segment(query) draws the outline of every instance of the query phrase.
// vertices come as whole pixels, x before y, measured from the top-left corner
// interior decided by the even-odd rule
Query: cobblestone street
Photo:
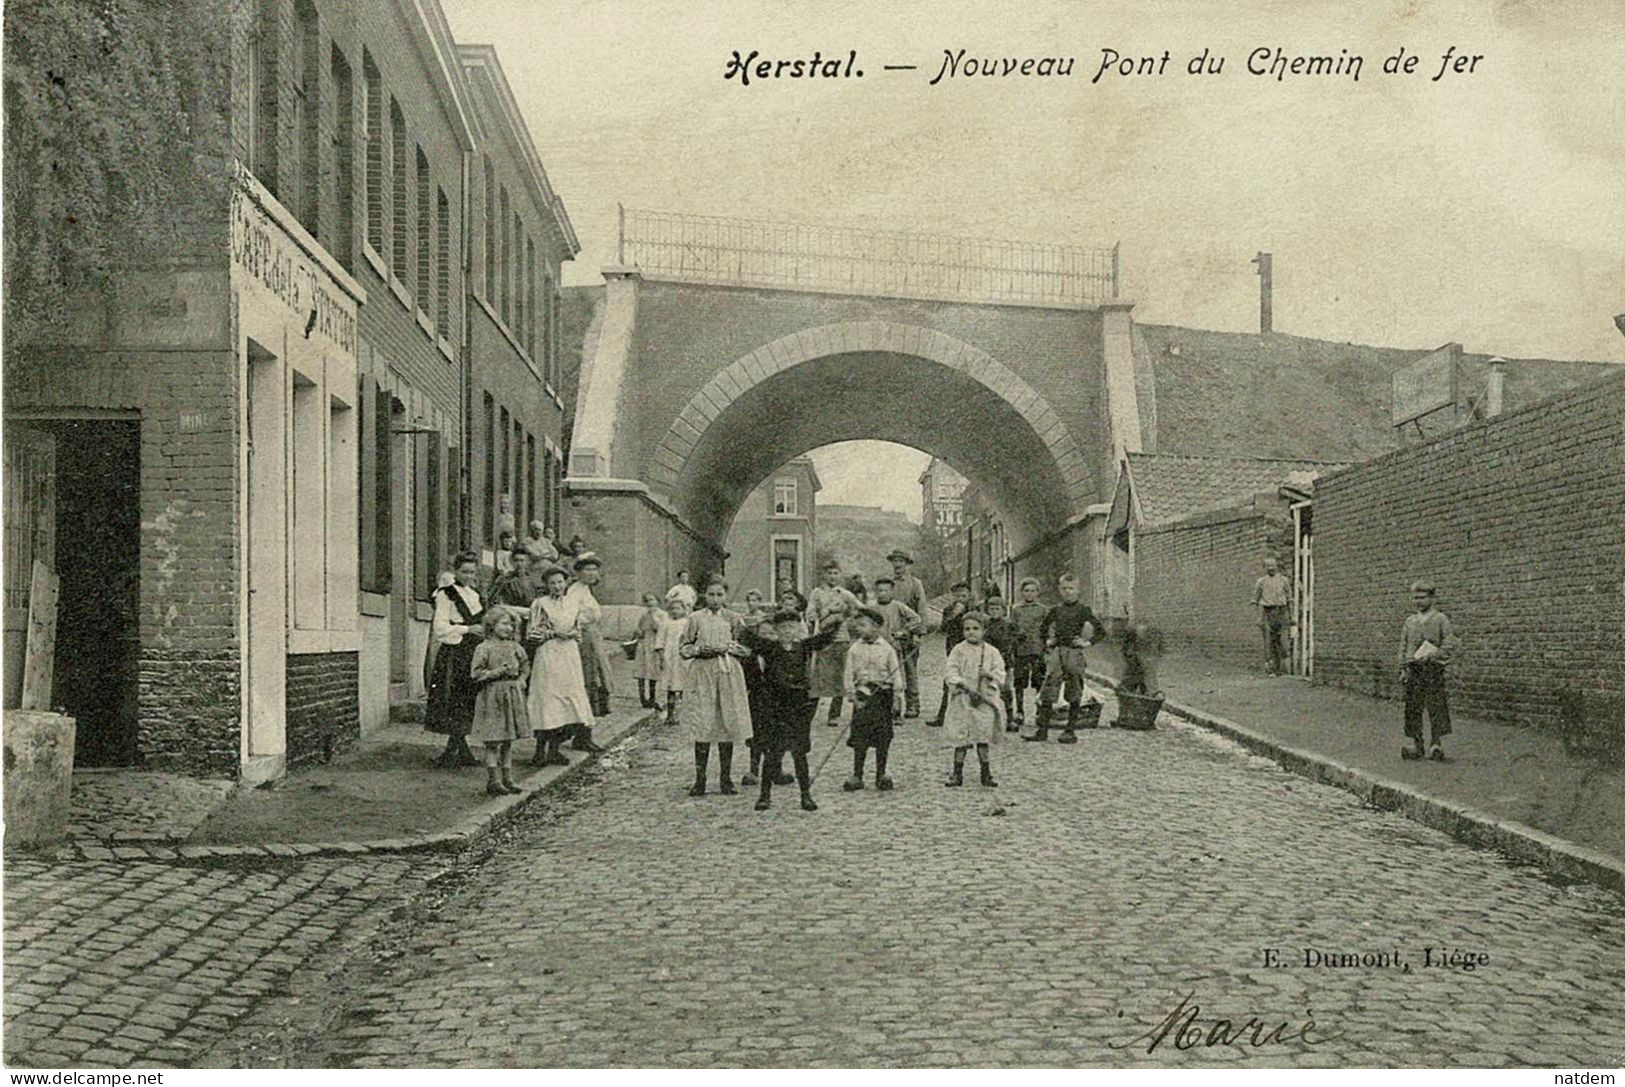
[[[7,1064],[34,1066],[95,1066],[186,1065],[217,1042],[238,1018],[269,995],[283,991],[292,971],[339,932],[360,925],[370,909],[425,872],[423,859],[382,857],[307,861],[269,870],[208,869],[147,863],[7,861],[5,889],[5,1048]]]
[[[896,792],[841,792],[850,759],[841,746],[815,786],[820,812],[800,812],[791,787],[766,814],[753,811],[751,796],[688,798],[692,751],[678,730],[647,729],[566,794],[540,802],[454,895],[396,929],[378,952],[263,1006],[244,1029],[264,1038],[303,1000],[306,1033],[248,1052],[238,1039],[205,1060],[363,1065],[1052,1065],[1246,1063],[1262,1065],[1618,1065],[1625,1055],[1616,997],[1625,985],[1625,922],[1616,898],[1588,886],[1563,887],[1330,789],[1307,784],[1207,734],[1166,720],[1157,733],[1086,732],[1075,747],[1010,743],[994,750],[999,789],[942,787],[947,757],[921,722],[901,729],[893,760]],[[1215,1017],[1260,1018],[1292,1039],[1310,1018],[1317,1044],[1174,1046],[1175,1030],[1150,1052],[1150,1032],[1190,993],[1204,1041]],[[1303,968],[1304,947],[1335,954],[1397,954],[1409,967]],[[1423,967],[1428,948],[1488,955],[1477,970]],[[814,766],[839,733],[816,726]],[[1278,948],[1285,966],[1265,968],[1264,949]]]

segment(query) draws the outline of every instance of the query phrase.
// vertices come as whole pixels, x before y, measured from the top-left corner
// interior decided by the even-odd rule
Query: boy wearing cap
[[[811,723],[819,702],[808,693],[809,668],[813,654],[830,643],[836,632],[835,622],[809,637],[799,612],[789,607],[776,612],[761,629],[743,629],[739,637],[742,644],[760,658],[761,678],[760,715],[753,709],[754,744],[763,756],[759,798],[754,808],[759,811],[769,809],[773,784],[784,784],[775,772],[786,752],[791,755],[804,811],[818,810],[811,794],[808,762]]]
[[[882,576],[874,582],[876,598],[873,607],[883,615],[882,636],[893,645],[903,666],[906,686],[909,671],[908,662],[911,656],[917,663],[918,653],[918,640],[925,632],[925,624],[918,611],[903,601],[894,597],[895,583],[891,577]],[[918,711],[917,677],[914,708]],[[905,707],[907,691],[905,686]]]
[[[892,790],[893,782],[886,772],[890,744],[894,733],[894,720],[903,713],[904,683],[901,665],[896,650],[880,636],[883,615],[872,606],[862,606],[852,621],[856,635],[846,654],[843,688],[855,707],[848,742],[854,753],[853,775],[842,787],[847,791],[862,790],[864,765],[869,748],[875,751],[876,788],[881,791]]]
[[[1429,757],[1436,761],[1446,761],[1441,739],[1451,731],[1446,685],[1446,668],[1453,644],[1453,632],[1448,618],[1435,608],[1435,589],[1431,581],[1417,581],[1411,587],[1415,612],[1405,619],[1402,628],[1401,659],[1401,680],[1404,687],[1404,730],[1415,746],[1402,749],[1402,757],[1409,760],[1422,759],[1424,750],[1422,722],[1424,711],[1428,717],[1432,742]]]
[[[1010,620],[1013,631],[1013,650],[1011,685],[1014,691],[1014,724],[1019,729],[1025,722],[1025,694],[1028,687],[1041,692],[1045,677],[1045,648],[1042,627],[1049,610],[1039,602],[1040,581],[1030,576],[1021,580],[1018,601],[1011,610]]]
[[[822,630],[826,620],[832,617],[842,620],[833,639],[814,659],[809,689],[813,698],[829,698],[828,722],[831,727],[838,725],[842,710],[844,663],[851,636],[845,621],[864,605],[842,584],[842,571],[838,560],[830,559],[822,570],[824,582],[809,593],[806,620],[811,629]]]
[[[944,609],[940,628],[944,637],[945,654],[951,654],[953,650],[963,639],[963,620],[970,609],[971,591],[969,583],[961,581],[951,587],[953,598]],[[943,727],[950,694],[948,683],[944,681],[939,709],[934,721],[928,723],[934,727]]]
[[[892,565],[893,598],[912,611],[922,620],[920,634],[924,633],[923,619],[925,615],[926,597],[922,581],[912,573],[913,559],[909,553],[896,548],[886,558]],[[921,714],[918,677],[919,641],[911,640],[906,647],[899,645],[899,653],[905,676],[905,718],[916,718]]]

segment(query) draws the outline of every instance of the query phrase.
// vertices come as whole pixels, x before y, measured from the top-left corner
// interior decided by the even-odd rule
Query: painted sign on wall
[[[352,356],[357,350],[356,304],[347,291],[339,287],[327,269],[304,250],[266,209],[265,204],[270,199],[250,176],[242,172],[233,188],[230,218],[232,268],[276,296],[304,324],[306,336],[318,333]]]

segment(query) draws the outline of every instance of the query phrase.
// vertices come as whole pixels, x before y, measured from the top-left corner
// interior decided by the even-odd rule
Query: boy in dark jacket
[[[1065,730],[1058,742],[1070,744],[1078,742],[1074,731],[1079,727],[1086,691],[1084,680],[1086,647],[1100,641],[1105,635],[1103,626],[1090,608],[1079,599],[1079,584],[1073,575],[1063,575],[1058,581],[1060,602],[1049,610],[1041,628],[1048,654],[1044,684],[1041,690],[1035,733],[1023,736],[1024,740],[1041,742],[1046,740],[1057,697],[1064,684],[1068,713]]]
[[[842,624],[839,617],[829,617],[818,633],[805,637],[806,627],[799,612],[785,608],[774,614],[771,621],[772,638],[763,633],[768,624],[757,630],[745,628],[739,637],[743,645],[760,659],[760,718],[753,718],[755,749],[761,753],[760,795],[755,807],[758,812],[770,808],[771,790],[785,751],[791,755],[804,811],[818,810],[811,794],[808,761],[811,725],[819,700],[809,696],[809,668],[812,655],[832,643]]]
[[[991,595],[986,599],[985,608],[988,618],[983,639],[998,650],[1005,662],[1015,660],[1017,632],[1013,623],[1006,615],[1005,603],[1001,595]],[[1014,717],[1013,706],[1014,690],[1010,673],[1007,667],[1005,682],[1000,692],[1005,708],[1005,732],[1019,732],[1020,726]]]
[[[963,639],[963,620],[969,609],[971,597],[970,587],[967,582],[959,582],[952,586],[953,600],[943,609],[941,628],[945,641],[945,652],[950,653]],[[948,685],[944,682],[938,712],[934,720],[928,723],[934,727],[943,727],[949,696]]]

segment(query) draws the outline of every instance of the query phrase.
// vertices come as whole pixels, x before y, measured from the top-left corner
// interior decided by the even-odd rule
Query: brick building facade
[[[1409,587],[1414,579],[1431,578],[1459,639],[1450,667],[1452,704],[1470,715],[1556,727],[1565,695],[1611,696],[1617,700],[1625,685],[1625,374],[1334,474],[1318,481],[1315,496],[1315,678],[1382,696],[1397,696],[1399,630],[1410,608]]]
[[[470,90],[473,118],[481,150],[474,160],[470,190],[470,263],[467,344],[470,382],[468,542],[493,566],[501,532],[508,530],[522,537],[533,520],[558,533],[561,528],[564,428],[563,380],[561,373],[561,266],[580,250],[564,206],[550,185],[492,46],[462,45],[457,52]]]
[[[817,494],[822,486],[811,458],[797,457],[773,472],[755,488],[742,506],[725,539],[726,573],[732,599],[741,600],[750,589],[761,593],[764,600],[777,603],[779,580],[787,578],[794,589],[804,594],[819,582],[820,573],[814,568],[817,545]]]
[[[7,515],[7,659],[14,659],[13,614],[26,612],[26,570],[35,557],[57,568],[64,588],[55,701],[80,719],[80,764],[146,765],[261,780],[334,749],[386,718],[392,701],[420,695],[431,591],[450,551],[464,541],[470,333],[464,279],[471,161],[497,143],[470,122],[482,108],[438,5],[326,0],[243,0],[156,7],[117,0],[95,7],[39,0],[7,21],[7,479],[30,480],[32,500]],[[538,291],[575,250],[548,238],[564,212],[552,201],[536,217]],[[551,418],[530,414],[533,435],[559,444],[558,407]],[[72,70],[72,86],[46,76]]]
[[[1112,504],[1096,530],[1100,614],[1119,620],[1131,619],[1154,626],[1170,644],[1192,646],[1252,666],[1262,659],[1262,640],[1251,594],[1265,558],[1274,558],[1282,575],[1294,579],[1297,534],[1303,522],[1292,515],[1294,497],[1305,494],[1321,474],[1347,467],[1339,463],[1267,458],[1233,458],[1139,453],[1126,456]]]

